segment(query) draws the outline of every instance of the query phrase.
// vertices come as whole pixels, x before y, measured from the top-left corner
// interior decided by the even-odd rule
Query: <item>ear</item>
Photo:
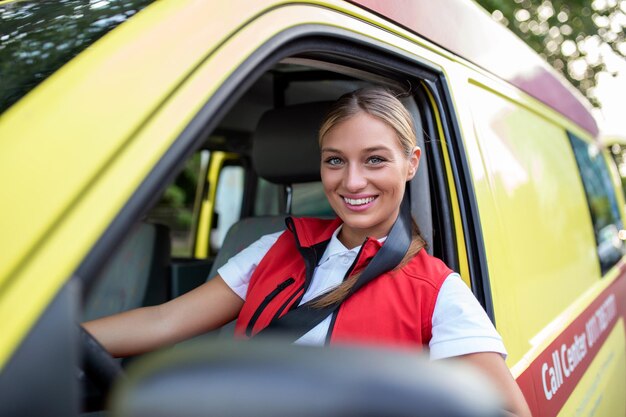
[[[421,149],[416,145],[412,150],[409,156],[408,161],[409,162],[406,180],[408,181],[412,179],[415,175],[419,165],[419,161],[421,156]]]

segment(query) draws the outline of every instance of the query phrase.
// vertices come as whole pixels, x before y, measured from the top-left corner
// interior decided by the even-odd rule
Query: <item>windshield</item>
[[[18,1],[0,1],[0,114],[7,109],[62,66],[106,33],[125,21],[154,0],[50,0]]]

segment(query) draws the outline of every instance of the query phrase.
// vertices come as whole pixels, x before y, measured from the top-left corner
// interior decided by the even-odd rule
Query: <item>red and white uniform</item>
[[[344,342],[380,345],[421,347],[428,344],[432,360],[477,352],[490,351],[506,354],[502,340],[476,299],[457,274],[448,269],[439,259],[432,257],[422,250],[402,269],[386,273],[370,282],[342,304],[336,313],[328,317],[295,343],[318,344]],[[351,249],[345,248],[337,238],[341,225],[340,220],[296,219],[291,230],[265,236],[234,257],[218,271],[227,284],[245,301],[236,328],[237,335],[255,334],[269,324],[274,317],[284,315],[292,306],[303,304],[341,283],[349,269],[353,274],[364,268],[382,245],[378,240],[367,239],[363,246]],[[309,287],[304,291],[306,268],[298,247],[316,248],[328,241],[323,254],[319,254]]]

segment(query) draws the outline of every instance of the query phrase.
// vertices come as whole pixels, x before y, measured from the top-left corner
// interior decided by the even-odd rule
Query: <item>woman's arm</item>
[[[509,411],[511,411],[515,416],[522,417],[531,417],[530,410],[522,393],[516,382],[513,378],[503,358],[499,353],[491,352],[481,352],[464,355],[459,357],[479,369],[489,377],[502,394]]]
[[[458,274],[451,274],[444,282],[440,290],[434,309],[432,321],[432,337],[429,343],[431,359],[461,358],[479,368],[493,381],[495,386],[501,390],[509,410],[521,417],[529,417],[531,414],[525,399],[507,367],[503,357],[506,351],[501,338],[489,318],[468,287],[461,279]]]
[[[243,300],[218,276],[193,290],[161,305],[135,309],[84,323],[85,329],[91,334],[115,357],[123,357],[143,353],[172,344],[220,327],[236,318],[243,305]]]

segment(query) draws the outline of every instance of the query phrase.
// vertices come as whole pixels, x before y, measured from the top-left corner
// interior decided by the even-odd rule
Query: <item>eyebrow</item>
[[[385,151],[391,151],[391,149],[385,146],[375,146],[373,147],[372,147],[364,149],[364,152],[368,152]]]
[[[322,154],[323,153],[326,152],[337,153],[341,153],[341,151],[335,148],[333,148],[325,147],[321,149]]]
[[[385,146],[373,146],[375,147],[371,147],[363,149],[363,153],[367,153],[379,151],[391,151],[391,149]],[[341,150],[334,148],[329,147],[325,147],[321,149],[322,153],[326,152],[337,153],[342,153]]]

